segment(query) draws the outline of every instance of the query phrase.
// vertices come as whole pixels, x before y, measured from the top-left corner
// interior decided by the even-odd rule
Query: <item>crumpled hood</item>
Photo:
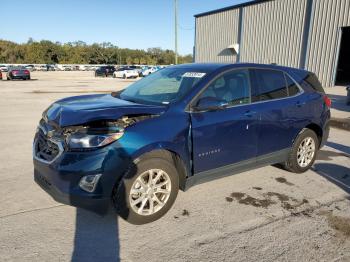
[[[158,114],[165,112],[166,106],[147,105],[134,103],[116,98],[111,95],[97,94],[99,95],[89,95],[70,97],[60,100],[54,103],[44,112],[43,117],[49,122],[53,122],[62,127],[84,124],[90,122],[98,120],[116,120],[126,115]]]

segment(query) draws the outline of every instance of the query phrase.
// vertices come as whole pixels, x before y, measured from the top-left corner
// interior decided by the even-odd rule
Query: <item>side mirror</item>
[[[213,111],[224,108],[226,105],[227,107],[227,102],[223,100],[213,97],[204,97],[200,99],[199,99],[197,103],[193,108],[196,111],[203,111],[207,110],[209,111]]]

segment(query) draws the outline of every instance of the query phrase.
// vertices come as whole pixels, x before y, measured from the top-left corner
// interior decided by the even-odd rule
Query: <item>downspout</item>
[[[240,61],[240,54],[242,49],[242,45],[243,29],[243,11],[244,11],[243,7],[240,7],[239,9],[239,13],[238,30],[237,42],[239,45],[239,49],[238,53],[236,57],[236,63],[239,63]]]
[[[301,51],[299,64],[299,68],[302,69],[307,69],[306,67],[308,60],[310,44],[310,34],[312,30],[312,28],[311,24],[313,23],[314,15],[314,1],[312,0],[307,0],[307,4],[306,9],[304,21],[304,29],[303,33]]]

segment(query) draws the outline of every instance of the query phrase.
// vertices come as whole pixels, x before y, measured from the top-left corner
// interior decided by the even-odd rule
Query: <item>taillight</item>
[[[331,107],[332,102],[330,98],[325,95],[324,98],[325,105],[329,108]]]
[[[19,71],[17,70],[12,71],[13,74],[18,74]]]
[[[27,74],[31,73],[27,70],[24,70],[25,75],[26,74]]]

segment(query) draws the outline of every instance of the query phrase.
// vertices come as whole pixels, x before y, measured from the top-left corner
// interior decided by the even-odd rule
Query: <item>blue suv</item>
[[[170,209],[176,198],[179,189],[185,190],[194,185],[266,165],[281,164],[290,172],[303,173],[311,167],[318,151],[328,138],[331,103],[316,76],[308,71],[272,65],[248,64],[186,64],[163,69],[131,85],[123,91],[110,94],[88,95],[66,98],[53,103],[43,114],[36,133],[33,146],[34,170],[35,181],[57,201],[102,213],[107,212],[112,203],[121,217],[133,224],[144,224],[160,218]]]

